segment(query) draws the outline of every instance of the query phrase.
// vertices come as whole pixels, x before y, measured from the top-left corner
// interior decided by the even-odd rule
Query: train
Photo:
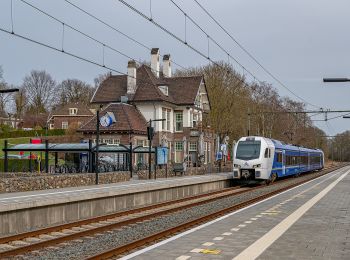
[[[234,148],[233,165],[233,178],[245,182],[260,182],[264,181],[268,184],[273,182],[279,178],[289,176],[297,176],[303,173],[312,171],[321,170],[324,166],[324,154],[322,150],[318,149],[311,149],[299,146],[283,143],[285,142],[258,136],[247,136],[239,139]]]

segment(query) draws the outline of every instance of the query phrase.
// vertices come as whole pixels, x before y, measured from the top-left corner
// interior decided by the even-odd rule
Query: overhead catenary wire
[[[160,29],[162,30],[172,37],[186,46],[199,55],[208,60],[213,64],[219,67],[222,67],[219,63],[215,61],[204,53],[196,48],[192,45],[187,42],[185,42],[182,38],[166,28],[159,23],[152,19],[144,13],[139,10],[133,6],[123,0],[117,0],[127,7],[139,15],[146,20],[150,22]],[[245,82],[243,78],[242,79],[237,76],[238,75],[233,74],[233,78],[234,77],[240,81],[245,85],[249,87],[249,85]]]
[[[14,32],[11,31],[7,29],[0,27],[0,31],[8,34],[14,37],[15,37],[31,42],[40,46],[45,47],[52,50],[66,55],[91,64],[108,70],[116,73],[122,75],[130,77],[135,79],[137,78],[133,76],[123,72],[110,66],[104,64],[104,59],[102,63],[89,59],[69,51],[60,49],[61,48],[30,38],[27,36]],[[141,79],[136,79],[140,82],[148,85],[152,85],[147,81],[145,81]],[[58,19],[46,13],[49,17],[61,23],[63,23]],[[41,12],[45,12],[37,8],[29,3],[29,7],[30,6]],[[65,22],[64,26],[70,27]],[[23,0],[19,0],[21,1],[27,4],[27,2]],[[107,47],[107,45],[102,45],[103,47]],[[87,37],[89,37],[90,38],[91,37],[87,35]]]
[[[121,35],[131,41],[144,48],[149,51],[151,51],[152,48],[148,46],[140,41],[123,32],[115,26],[113,26],[100,18],[82,8],[76,4],[75,4],[68,0],[64,0],[66,3],[83,13],[95,20],[99,22],[112,30],[117,33]],[[172,59],[172,63],[182,69],[186,70],[188,69],[184,66],[178,63]],[[164,55],[160,54],[161,57],[164,57]]]
[[[197,22],[187,13],[174,1],[173,0],[169,0],[179,11],[183,13],[185,17],[185,22],[187,18],[188,19],[207,37],[208,44],[207,42],[208,48],[208,57],[210,57],[209,54],[209,41],[213,42],[217,47],[225,53],[225,55],[228,55],[228,57],[234,60],[240,67],[245,69],[246,70],[248,74],[250,74],[252,78],[256,78],[256,76],[246,68],[233,56],[220,44],[211,36],[209,34],[202,26],[200,26],[198,22]],[[186,42],[186,37],[185,40]]]
[[[78,33],[95,42],[101,45],[102,49],[102,57],[103,63],[101,64],[105,64],[104,63],[105,48],[107,48],[122,56],[131,60],[133,60],[137,63],[140,64],[142,63],[138,62],[136,58],[129,55],[109,45],[78,29],[70,25],[50,14],[28,2],[24,0],[18,0],[20,1],[37,11],[52,19],[57,22],[62,24],[63,25],[62,44],[62,52],[64,52],[63,45],[64,47],[64,37],[65,27],[69,28]],[[153,71],[158,72],[160,71],[156,71],[152,69]]]
[[[305,99],[297,94],[289,88],[269,70],[259,61],[235,38],[217,21],[205,7],[196,0],[194,0],[199,7],[220,27],[238,47],[244,51],[255,63],[281,86],[287,90],[287,91],[300,100],[309,105],[316,108],[320,107],[309,102]]]

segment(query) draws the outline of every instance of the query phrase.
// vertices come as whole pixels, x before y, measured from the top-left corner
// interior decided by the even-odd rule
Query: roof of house
[[[155,101],[164,101],[172,103],[176,105],[189,105],[194,104],[198,91],[200,85],[203,79],[203,76],[175,77],[166,78],[161,74],[158,79],[147,65],[141,65],[137,70],[136,78],[137,84],[137,88],[136,93],[132,96],[128,96],[129,100],[134,102]],[[91,101],[93,103],[104,103],[117,102],[121,101],[121,96],[127,96],[127,75],[111,76],[104,81],[101,84],[96,91]],[[162,91],[157,87],[163,85],[168,86],[168,96],[162,93]]]
[[[94,115],[87,106],[84,105],[80,103],[69,103],[59,107],[53,111],[52,116],[71,116],[69,112],[69,109],[72,108],[77,108],[77,114],[73,115],[76,116],[92,116]]]
[[[107,112],[113,112],[116,119],[116,123],[112,124],[111,126],[107,127],[100,126],[100,132],[123,132],[143,134],[147,134],[147,122],[143,116],[138,109],[134,106],[128,104],[122,103],[111,103],[103,109],[100,113],[101,117]],[[96,132],[96,115],[85,124],[83,125],[77,130],[80,132]]]

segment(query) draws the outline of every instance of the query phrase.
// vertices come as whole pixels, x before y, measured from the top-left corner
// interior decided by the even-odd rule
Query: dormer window
[[[77,113],[78,109],[76,108],[69,108],[69,115],[77,115]]]
[[[164,86],[158,86],[159,90],[165,95],[168,96],[168,86],[162,85]]]

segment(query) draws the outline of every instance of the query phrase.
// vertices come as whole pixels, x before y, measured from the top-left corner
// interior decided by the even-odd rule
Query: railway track
[[[79,239],[79,238],[90,237],[108,231],[139,223],[190,208],[232,196],[236,196],[250,191],[253,189],[260,189],[266,186],[259,186],[254,188],[242,187],[237,187],[229,188],[219,191],[166,202],[99,217],[75,222],[16,235],[0,238],[0,247],[2,250],[0,253],[0,258],[22,255],[32,251],[41,249]],[[104,252],[90,258],[95,259],[107,258],[124,253],[149,243],[183,230],[207,221],[250,204],[288,189],[302,183],[302,181],[295,184],[266,194],[262,196],[258,197],[219,211],[182,224],[132,242]],[[345,165],[333,167],[325,168],[322,173],[312,177],[307,179],[308,180],[322,176]],[[289,178],[276,183],[288,182]]]

